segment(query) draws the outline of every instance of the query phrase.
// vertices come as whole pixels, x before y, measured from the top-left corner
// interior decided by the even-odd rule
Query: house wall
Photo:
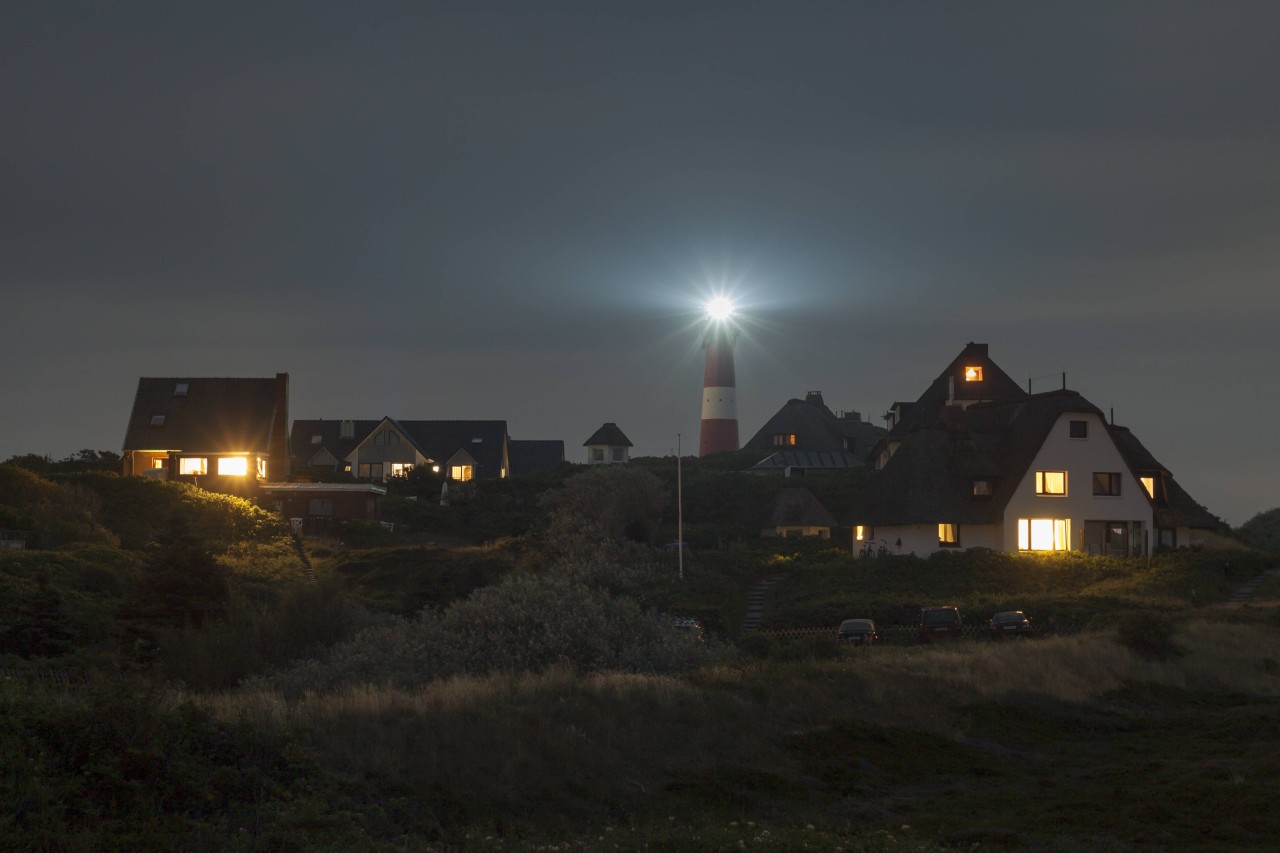
[[[629,452],[630,448],[624,445],[617,446],[603,445],[587,445],[587,464],[622,464],[629,461]],[[601,451],[602,459],[595,458],[597,450]],[[619,452],[620,458],[614,459],[615,452]]]
[[[1018,549],[1018,519],[1049,518],[1070,520],[1070,549],[1085,550],[1085,521],[1111,521],[1142,522],[1144,533],[1152,531],[1153,512],[1145,491],[1131,472],[1111,438],[1102,419],[1095,414],[1066,413],[1058,418],[1006,507],[1004,518],[1004,540],[1008,550]],[[1067,493],[1065,497],[1036,495],[1036,471],[1067,471]],[[1093,491],[1093,472],[1118,472],[1121,477],[1120,496],[1094,496]],[[1069,423],[1073,420],[1085,420],[1089,426],[1087,438],[1070,438]],[[1142,552],[1145,536],[1133,544],[1135,552]]]
[[[338,491],[296,491],[272,492],[264,491],[261,503],[288,518],[331,518],[335,520],[353,519],[378,520],[380,515],[381,495],[364,492]],[[312,499],[324,499],[331,501],[332,515],[312,515]]]
[[[874,527],[872,540],[884,540],[889,554],[914,554],[918,556],[927,556],[937,551],[947,551],[981,547],[1002,550],[1004,546],[1002,526],[996,525],[959,525],[959,548],[941,547],[938,538],[938,523],[927,524],[888,526]],[[900,548],[897,544],[899,540],[903,543]],[[939,523],[947,523],[945,519]]]

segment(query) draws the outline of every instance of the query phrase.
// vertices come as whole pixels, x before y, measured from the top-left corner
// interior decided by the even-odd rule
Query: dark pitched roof
[[[476,476],[482,478],[498,478],[506,463],[507,421],[499,420],[396,420],[386,418],[378,420],[351,420],[351,438],[341,438],[342,420],[295,420],[291,436],[291,453],[295,466],[305,468],[306,464],[323,446],[339,460],[344,459],[370,435],[383,421],[389,421],[408,437],[423,455],[443,465],[459,450],[465,450],[475,461],[477,467]],[[315,436],[321,437],[319,442],[314,441]]]
[[[862,457],[853,453],[841,452],[790,450],[783,450],[769,456],[752,467],[752,471],[771,471],[789,468],[799,468],[819,470],[828,469],[845,469],[863,467]]]
[[[123,445],[123,450],[171,450],[206,452],[234,452],[249,451],[270,454],[273,438],[283,445],[283,436],[273,434],[277,416],[277,400],[287,401],[287,374],[269,378],[140,378]],[[287,423],[287,412],[280,412],[280,424]]]
[[[773,501],[766,527],[798,526],[815,527],[836,527],[837,523],[834,517],[808,489],[801,487],[794,487],[781,490]]]
[[[948,415],[944,412],[949,400],[966,407],[981,402],[1009,402],[1028,398],[1028,393],[989,358],[988,345],[970,342],[912,405],[894,404],[902,407],[901,418],[891,431],[890,435],[901,434],[916,428],[926,428],[940,425]],[[969,368],[978,368],[981,372],[981,380],[968,382],[965,374]]]
[[[929,523],[992,524],[1000,522],[1003,511],[1059,416],[1069,412],[1103,415],[1099,409],[1074,391],[1056,391],[1007,402],[975,404],[966,409],[958,422],[947,427],[918,427],[908,435],[886,466],[875,475],[865,504],[854,509],[859,519],[875,524],[902,524]],[[992,488],[990,496],[974,496],[973,481],[986,479]]]
[[[794,398],[787,401],[744,446],[744,449],[766,451],[775,449],[774,435],[795,435],[795,443],[792,447],[797,450],[828,452],[852,452],[864,458],[885,432],[884,428],[862,421],[856,412],[840,418],[824,404],[820,392],[810,392],[804,400]]]
[[[633,446],[631,442],[614,422],[607,422],[594,432],[590,438],[583,442],[583,446],[601,445],[612,446]]]
[[[560,440],[517,440],[511,439],[509,445],[511,476],[521,476],[556,467],[565,461],[564,442]]]
[[[1152,477],[1155,482],[1155,493],[1151,500],[1154,512],[1154,526],[1167,528],[1186,527],[1201,529],[1216,529],[1222,526],[1222,522],[1188,494],[1172,475],[1126,427],[1110,425],[1108,429],[1117,447],[1135,475]]]
[[[301,419],[294,420],[290,434],[290,453],[294,472],[304,471],[316,455],[324,448],[340,462],[380,424],[382,420],[357,420],[347,421],[351,426],[350,437],[342,438],[342,420]]]

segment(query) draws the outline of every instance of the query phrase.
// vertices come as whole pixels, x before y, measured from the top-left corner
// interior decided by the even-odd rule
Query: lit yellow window
[[[245,476],[248,471],[247,457],[224,457],[218,459],[217,466],[217,471],[220,476]]]
[[[940,545],[947,546],[955,546],[959,544],[958,537],[958,526],[954,524],[939,523],[938,528],[938,537]]]
[[[1045,551],[1069,550],[1070,519],[1018,519],[1018,550]]]
[[[1067,473],[1063,471],[1036,471],[1036,494],[1043,496],[1067,496]]]
[[[1154,498],[1154,477],[1141,477],[1140,480],[1142,485],[1149,497]]]
[[[400,476],[406,476],[413,470],[413,463],[391,463],[391,476],[395,477]]]
[[[867,533],[866,527],[862,525],[857,525],[855,528],[855,541],[865,541]]]
[[[207,474],[207,459],[200,457],[188,457],[179,459],[179,475],[203,475]]]
[[[983,381],[983,370],[982,366],[966,366],[964,373],[964,378],[966,382],[979,382]]]
[[[152,461],[151,467],[157,469],[161,469],[167,467],[167,460],[163,458],[153,458]]]
[[[468,481],[472,479],[473,475],[473,467],[469,465],[463,465],[461,466],[452,466],[450,470],[450,475],[452,479],[459,481]]]
[[[257,477],[260,479],[266,479],[267,475],[267,460],[262,457],[258,457],[256,461]]]

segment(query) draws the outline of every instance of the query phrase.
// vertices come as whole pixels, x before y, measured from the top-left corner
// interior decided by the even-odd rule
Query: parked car
[[[921,609],[918,622],[918,637],[923,642],[929,643],[937,641],[956,640],[961,639],[963,632],[963,622],[957,607],[951,606],[930,606]]]
[[[991,639],[1018,638],[1024,638],[1030,636],[1034,631],[1034,622],[1022,611],[1005,611],[995,613],[989,621],[988,630]]]
[[[876,631],[874,620],[857,618],[843,620],[838,627],[836,638],[838,642],[862,646],[871,645],[879,641],[879,636]]]

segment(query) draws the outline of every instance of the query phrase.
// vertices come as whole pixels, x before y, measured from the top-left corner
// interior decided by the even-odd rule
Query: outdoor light
[[[726,297],[718,296],[713,298],[707,303],[706,308],[707,314],[712,320],[721,321],[727,320],[734,312],[734,304]]]

